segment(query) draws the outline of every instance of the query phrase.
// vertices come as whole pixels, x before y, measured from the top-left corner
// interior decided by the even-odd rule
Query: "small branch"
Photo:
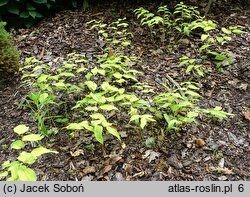
[[[185,95],[181,89],[181,86],[171,77],[167,74],[166,75],[167,79],[176,87],[177,87],[179,92],[180,92],[181,96],[185,97]],[[168,89],[168,88],[159,78],[155,78],[155,81],[159,84],[163,86]]]
[[[166,75],[166,76],[171,83],[178,88],[178,90],[183,97],[185,97],[185,95],[181,89],[180,90],[181,87],[174,79],[167,74]]]

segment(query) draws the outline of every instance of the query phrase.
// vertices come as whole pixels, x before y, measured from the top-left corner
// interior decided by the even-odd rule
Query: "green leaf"
[[[190,65],[186,68],[185,73],[188,74],[193,70],[194,65]]]
[[[95,106],[89,106],[85,108],[85,110],[90,111],[98,111],[98,108]]]
[[[229,35],[233,32],[232,31],[224,27],[220,29],[222,30],[222,32]]]
[[[26,133],[29,129],[30,128],[25,125],[19,125],[14,128],[14,132],[20,135]]]
[[[83,126],[79,123],[73,123],[69,124],[66,128],[66,129],[71,130],[82,130],[83,128]]]
[[[224,38],[223,37],[217,36],[216,39],[220,44],[224,41]]]
[[[45,103],[45,102],[49,95],[46,93],[42,93],[39,98],[39,102],[42,104]]]
[[[106,98],[105,97],[100,94],[102,93],[97,93],[95,94],[91,92],[89,95],[93,98],[95,102],[93,103],[100,103],[98,104],[102,103],[102,104],[106,102]]]
[[[27,11],[23,11],[25,12],[21,12],[19,16],[22,18],[29,18],[30,16],[29,12]]]
[[[188,88],[195,90],[198,90],[201,89],[193,84],[188,84]]]
[[[100,113],[97,113],[90,115],[91,118],[96,119],[102,120],[106,120],[106,118]]]
[[[72,73],[68,72],[63,72],[59,74],[59,76],[72,77],[76,76]]]
[[[77,68],[76,72],[79,73],[84,71],[88,69],[84,67],[82,67],[78,69]]]
[[[39,147],[34,149],[33,149],[31,153],[34,157],[38,157],[44,154],[51,153],[59,153],[57,151],[53,151],[46,148],[42,146]]]
[[[227,116],[231,116],[234,115],[223,111],[222,112],[222,107],[218,106],[214,107],[216,108],[206,110],[204,111],[213,117],[220,119],[223,119],[229,117]]]
[[[11,173],[11,177],[8,178],[7,181],[14,181],[18,180],[18,176],[17,172],[19,167],[23,165],[18,161],[15,161],[13,162],[9,165],[8,171],[12,172]]]
[[[106,128],[108,132],[109,133],[114,136],[119,140],[121,141],[121,139],[120,135],[116,129],[112,127],[106,127]]]
[[[89,122],[87,121],[83,121],[79,124],[81,124],[81,126],[90,131],[93,131],[93,127],[89,125]]]
[[[27,166],[21,165],[18,169],[17,173],[18,177],[18,181],[36,181],[37,179],[36,173],[30,168],[25,167]]]
[[[58,88],[64,89],[66,86],[64,82],[60,82],[56,83],[51,84],[55,86]]]
[[[101,104],[100,109],[108,111],[114,110],[118,110],[114,105],[108,104],[104,104],[106,105],[102,105]]]
[[[180,64],[179,65],[180,67],[188,63],[189,63],[189,59],[185,59],[187,60],[182,60]]]
[[[13,7],[9,7],[8,9],[8,13],[9,12],[13,14],[19,15],[19,11],[20,11],[18,7],[14,6]]]
[[[40,141],[42,138],[43,137],[39,134],[28,134],[30,135],[26,135],[22,137],[22,141]]]
[[[80,60],[75,60],[75,63],[87,63],[88,61],[84,59],[78,59]]]
[[[47,81],[47,79],[49,76],[50,75],[41,74],[37,80],[38,83],[41,83]]]
[[[201,51],[202,51],[210,47],[212,45],[206,44],[202,45],[199,49]]]
[[[224,36],[223,38],[227,41],[231,41],[233,39],[229,36]]]
[[[9,1],[10,0],[1,0],[0,3],[0,7],[7,4]]]
[[[44,16],[42,14],[36,11],[32,10],[30,10],[29,13],[30,16],[35,19],[36,18],[41,18]]]
[[[113,75],[115,78],[120,79],[124,76],[119,72],[115,72]]]
[[[9,160],[5,161],[1,166],[2,166],[2,169],[8,168],[11,164]]]
[[[202,34],[201,37],[202,42],[203,41],[207,39],[209,36],[209,34]]]
[[[8,176],[8,171],[4,171],[0,173],[0,177],[4,177]]]
[[[35,163],[35,162],[37,158],[36,156],[32,155],[32,154],[25,151],[21,152],[20,154],[17,158],[18,160],[22,162],[27,164],[31,164]]]
[[[97,88],[97,84],[95,82],[89,81],[87,81],[83,84],[86,84],[88,88],[91,92],[94,92]]]
[[[102,133],[103,131],[103,127],[99,125],[95,125],[94,128],[94,133],[96,140],[102,144],[103,144],[103,137]]]
[[[35,2],[39,4],[47,4],[47,0],[32,0]]]
[[[69,130],[81,130],[85,128],[86,129],[91,131],[94,129],[89,125],[88,121],[83,121],[79,123],[73,123],[69,124],[66,128]]]
[[[132,116],[131,115],[130,122],[133,121],[140,119],[141,116],[136,114]]]
[[[23,141],[21,140],[18,140],[14,141],[11,145],[11,149],[16,149],[17,150],[22,149],[25,145]]]
[[[197,93],[193,91],[189,90],[184,93],[192,96],[195,97],[202,97]]]
[[[138,81],[133,74],[124,74],[123,76],[124,78],[131,79],[135,81]]]
[[[99,69],[96,67],[90,71],[93,73],[91,74],[95,75],[99,73],[101,75],[105,75],[106,71],[103,69]]]
[[[146,117],[142,117],[140,121],[140,126],[143,130],[146,125],[147,123],[147,118]]]
[[[238,35],[239,34],[240,34],[247,33],[239,29],[233,29],[232,31],[233,33]]]

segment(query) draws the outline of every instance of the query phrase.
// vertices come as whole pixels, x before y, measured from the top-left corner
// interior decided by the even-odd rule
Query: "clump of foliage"
[[[32,0],[34,1],[26,0],[1,0],[0,3],[0,20],[4,20],[7,21],[9,26],[14,27],[21,27],[25,26],[29,28],[30,27],[32,26],[42,18],[47,16],[51,13],[53,13],[58,10],[65,9],[67,9],[80,6],[79,4],[80,0]],[[81,1],[81,5],[84,9],[88,6],[88,2],[86,0]]]
[[[44,123],[48,113],[50,111],[49,108],[52,105],[56,105],[56,103],[54,101],[56,97],[56,96],[52,94],[50,96],[48,93],[39,91],[41,92],[31,92],[28,96],[25,104],[21,104],[18,106],[23,106],[28,108],[31,110],[31,114],[33,118],[37,121],[37,124],[38,132],[46,136],[50,133],[49,132],[46,128]]]
[[[188,6],[181,2],[175,6],[175,9],[171,12],[167,6],[159,6],[157,13],[160,15],[155,15],[155,14],[141,7],[133,11],[140,20],[141,24],[146,26],[149,28],[153,38],[159,36],[163,47],[167,44],[174,44],[179,43],[166,43],[169,38],[174,38],[174,41],[184,37],[188,37],[194,35],[200,35],[202,44],[195,54],[191,58],[184,55],[180,58],[180,67],[186,66],[185,74],[193,74],[199,77],[203,77],[207,71],[204,69],[203,62],[205,60],[212,60],[219,71],[223,71],[223,66],[232,64],[233,60],[232,52],[228,51],[222,51],[216,48],[219,45],[223,45],[226,43],[231,41],[233,34],[240,34],[244,33],[241,29],[241,27],[224,27],[219,30],[217,29],[217,25],[215,21],[209,20],[202,16],[195,6]]]
[[[223,27],[219,30],[217,30],[209,31],[203,34],[201,34],[201,39],[202,44],[193,57],[189,57],[185,55],[184,55],[180,58],[180,62],[179,66],[181,67],[185,66],[186,67],[185,72],[187,74],[193,74],[196,76],[202,77],[209,71],[204,68],[204,67],[202,63],[204,60],[208,60],[208,59],[212,60],[216,67],[218,71],[222,72],[224,67],[229,65],[233,63],[233,53],[227,50],[223,51],[218,49],[217,50],[218,46],[222,46],[227,44],[232,40],[233,36],[245,33],[240,26],[232,26],[228,27]]]
[[[5,78],[11,75],[18,70],[18,63],[20,59],[20,54],[16,47],[15,47],[10,34],[4,29],[4,26],[7,24],[4,22],[0,22],[0,76],[1,78]]]
[[[31,1],[25,0],[21,1],[17,0],[5,0],[0,2],[0,19],[8,21],[8,25],[19,27],[23,26],[24,25],[27,27],[31,27],[33,24],[39,20],[56,4],[56,0],[37,0]]]
[[[55,122],[63,123],[64,127],[72,132],[70,136],[73,137],[75,131],[87,131],[92,132],[95,138],[99,143],[104,144],[104,135],[109,134],[121,141],[120,131],[118,130],[120,122],[137,125],[138,131],[143,131],[153,124],[164,127],[164,131],[179,130],[185,125],[196,121],[198,116],[206,114],[211,115],[216,118],[224,118],[230,115],[220,108],[208,109],[200,109],[197,104],[200,96],[197,92],[200,89],[191,83],[184,83],[180,88],[176,89],[169,88],[166,92],[155,94],[154,89],[147,84],[140,82],[139,77],[142,73],[132,67],[138,62],[138,58],[125,53],[127,47],[133,48],[130,39],[133,35],[126,30],[127,24],[124,19],[120,19],[110,24],[105,24],[99,21],[92,21],[87,24],[92,24],[91,29],[95,29],[98,33],[99,38],[103,44],[103,53],[97,57],[97,64],[87,60],[84,54],[78,54],[74,53],[68,54],[68,59],[63,65],[53,70],[47,65],[33,58],[26,58],[27,65],[20,69],[24,72],[22,79],[25,79],[28,84],[32,84],[35,91],[29,94],[25,106],[31,109],[33,114],[35,114],[38,122],[38,127],[45,129],[39,129],[40,133],[46,134],[45,121],[48,113]],[[39,118],[43,120],[39,122]]]
[[[10,146],[12,150],[19,150],[23,149],[30,143],[37,144],[36,148],[35,148],[30,152],[22,151],[19,155],[16,160],[12,161],[8,160],[4,162],[1,166],[2,168],[2,172],[0,173],[0,177],[6,177],[7,182],[8,181],[36,181],[37,177],[35,171],[31,168],[28,166],[34,164],[38,158],[39,157],[45,154],[52,153],[57,153],[56,151],[50,150],[40,145],[39,144],[39,143],[42,138],[43,137],[39,134],[34,134],[29,132],[29,128],[27,126],[23,125],[18,125],[18,126],[14,128],[14,132],[22,137],[22,138],[11,143],[11,146]]]
[[[181,3],[177,4],[173,12],[171,12],[167,6],[159,6],[157,13],[160,15],[155,15],[155,14],[142,7],[134,10],[135,13],[138,19],[140,19],[141,25],[148,26],[152,34],[156,35],[156,30],[159,29],[160,33],[161,40],[165,42],[167,37],[173,35],[177,39],[184,36],[188,36],[196,30],[201,30],[205,32],[216,28],[216,23],[211,20],[206,20],[201,15],[197,9],[197,7],[184,5],[182,1]]]

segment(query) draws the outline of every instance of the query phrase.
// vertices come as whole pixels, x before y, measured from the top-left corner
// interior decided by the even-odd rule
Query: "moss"
[[[17,71],[18,71],[20,56],[20,54],[18,50],[14,45],[11,35],[4,29],[4,26],[7,24],[4,22],[0,22],[0,77],[1,79],[6,78],[7,78],[12,75]]]

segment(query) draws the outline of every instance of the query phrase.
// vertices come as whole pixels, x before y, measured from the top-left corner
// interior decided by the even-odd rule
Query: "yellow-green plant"
[[[54,101],[56,97],[55,95],[51,94],[49,95],[48,93],[39,91],[40,92],[32,92],[27,96],[26,103],[24,104],[19,104],[19,106],[23,106],[28,108],[31,110],[31,114],[33,118],[37,121],[38,128],[38,132],[46,136],[49,134],[44,123],[45,121],[46,116],[50,110],[51,105],[57,105]]]
[[[210,115],[216,116],[216,113],[224,113],[217,108],[211,111],[202,111],[196,104],[200,96],[193,90],[198,90],[195,85],[186,83],[180,88],[175,90],[169,89],[167,93],[159,93],[157,96],[148,84],[140,82],[138,75],[143,74],[132,67],[138,61],[136,57],[126,54],[126,48],[121,43],[126,42],[131,43],[130,39],[130,34],[126,29],[127,24],[123,20],[119,20],[109,25],[94,21],[88,24],[92,24],[91,28],[97,30],[99,39],[106,45],[102,46],[103,52],[100,56],[96,56],[97,62],[93,63],[87,60],[84,54],[80,54],[70,53],[65,63],[52,71],[48,66],[33,58],[27,59],[27,65],[22,68],[22,72],[24,72],[23,79],[33,86],[35,90],[43,95],[54,95],[58,97],[51,101],[56,102],[60,104],[54,106],[56,111],[62,112],[64,108],[64,114],[54,114],[56,117],[60,116],[62,121],[67,116],[65,128],[71,131],[71,137],[73,137],[75,131],[85,131],[92,132],[95,138],[99,143],[104,144],[104,135],[109,134],[121,141],[119,130],[119,123],[124,121],[128,124],[134,124],[138,126],[140,131],[145,130],[149,124],[156,124],[164,120],[167,124],[166,130],[179,130],[184,125],[196,121],[196,117],[200,114],[206,113]],[[113,38],[118,41],[113,42]],[[122,116],[122,120],[118,119]]]
[[[173,130],[177,131],[181,129],[181,127],[191,123],[197,123],[197,118],[199,115],[206,114],[213,117],[213,118],[222,119],[232,115],[223,111],[221,107],[217,107],[210,109],[203,109],[198,107],[197,103],[201,97],[197,92],[199,89],[194,83],[186,82],[182,83],[180,88],[170,91],[166,93],[162,93],[154,97],[155,107],[150,108],[151,111],[154,112],[155,116],[166,121],[167,125],[166,130],[169,131]]]
[[[208,20],[201,16],[197,8],[198,7],[188,6],[181,2],[175,6],[175,8],[173,12],[170,11],[166,5],[159,7],[157,12],[160,15],[156,15],[142,7],[134,10],[135,13],[138,19],[140,19],[141,25],[145,25],[149,27],[150,31],[156,36],[156,30],[159,29],[161,33],[160,37],[162,41],[166,41],[166,36],[173,35],[177,39],[183,36],[188,36],[197,29],[200,29],[205,32],[216,28],[216,24],[214,21]]]
[[[14,128],[14,132],[22,137],[22,138],[11,143],[11,149],[16,150],[20,150],[24,149],[27,144],[30,143],[36,143],[37,145],[31,152],[22,151],[16,159],[16,160],[12,161],[8,160],[4,162],[1,166],[2,168],[2,172],[0,173],[0,177],[5,177],[7,181],[36,181],[37,177],[35,171],[31,168],[29,166],[35,163],[38,158],[39,157],[45,154],[52,153],[59,153],[56,151],[50,150],[40,145],[38,145],[40,141],[41,141],[42,137],[40,134],[34,134],[29,132],[29,128],[25,125],[19,125]]]
[[[190,58],[186,56],[183,56],[180,58],[181,62],[179,65],[180,67],[185,66],[186,66],[186,68],[185,73],[187,74],[194,73],[196,75],[200,76],[204,76],[203,66],[200,61],[194,58]]]

